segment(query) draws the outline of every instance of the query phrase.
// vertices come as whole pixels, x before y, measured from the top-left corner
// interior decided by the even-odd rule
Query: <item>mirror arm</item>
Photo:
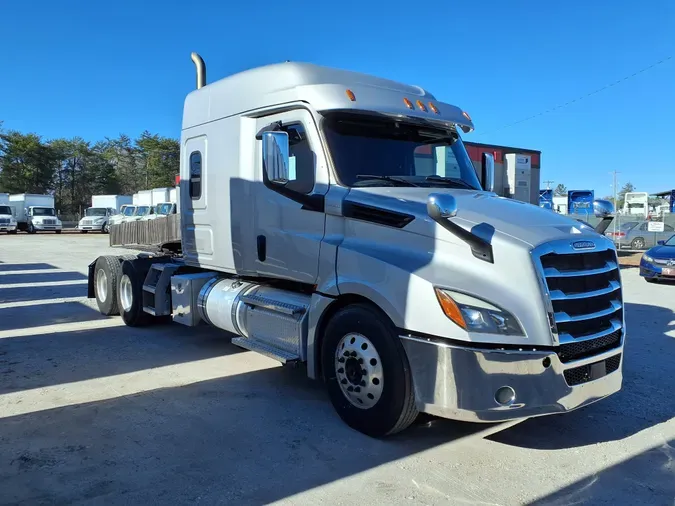
[[[489,263],[494,263],[493,250],[491,244],[473,233],[445,218],[445,219],[436,220],[441,226],[465,242],[470,246],[473,256]]]
[[[606,216],[601,219],[601,220],[594,228],[595,231],[600,234],[603,235],[615,217],[611,216]]]
[[[282,126],[282,122],[280,121],[275,121],[277,122],[273,122],[259,130],[257,134],[256,135],[256,140],[262,140],[262,136],[264,132],[270,132],[277,131],[281,130]]]

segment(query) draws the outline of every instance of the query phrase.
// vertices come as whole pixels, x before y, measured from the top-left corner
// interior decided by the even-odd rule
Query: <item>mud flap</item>
[[[98,258],[88,265],[88,271],[87,294],[87,298],[95,298],[94,281],[94,276],[95,268]]]

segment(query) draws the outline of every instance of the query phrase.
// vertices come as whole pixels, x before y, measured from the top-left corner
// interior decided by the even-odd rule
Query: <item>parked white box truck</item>
[[[166,216],[176,213],[178,208],[176,202],[177,192],[177,188],[158,188],[153,190],[153,212],[145,216],[140,220],[152,220],[162,216]]]
[[[111,218],[119,214],[119,210],[125,205],[131,204],[133,197],[126,195],[96,195],[92,197],[92,203],[91,207],[85,210],[85,216],[78,222],[78,228],[82,234],[91,231],[99,231],[103,233],[108,233],[111,222]]]
[[[10,206],[9,193],[0,193],[0,231],[4,231],[10,234],[17,234],[17,223]]]
[[[136,207],[133,214],[127,218],[123,221],[130,221],[139,220],[152,213],[153,213],[153,190],[142,190],[133,195],[133,203]]]
[[[459,134],[474,129],[469,114],[422,89],[367,75],[308,64],[288,62],[249,70],[205,86],[204,61],[193,53],[198,70],[197,88],[185,99],[181,140],[180,197],[180,244],[162,245],[149,256],[101,256],[89,265],[89,292],[103,314],[120,314],[128,326],[148,325],[167,318],[186,326],[208,324],[236,335],[231,343],[286,363],[305,362],[309,377],[324,379],[335,410],[349,426],[377,438],[405,429],[420,412],[471,422],[492,422],[568,412],[621,390],[624,316],[620,273],[614,244],[587,225],[549,211],[493,193],[494,157],[484,154],[480,182]],[[445,152],[444,174],[438,173],[435,155],[440,150]]]
[[[10,206],[13,210],[17,223],[18,230],[26,231],[29,233],[35,233],[39,231],[52,231],[60,235],[62,228],[62,222],[57,216],[53,195],[29,194],[14,194],[9,196]]]

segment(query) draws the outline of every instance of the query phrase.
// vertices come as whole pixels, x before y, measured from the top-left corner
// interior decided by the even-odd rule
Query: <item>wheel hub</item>
[[[361,409],[366,409],[372,407],[379,401],[383,390],[383,370],[380,357],[373,343],[362,334],[351,333],[344,336],[338,344],[335,359],[335,367],[337,380],[343,394],[352,405]]]
[[[128,275],[125,274],[121,277],[119,290],[120,292],[120,300],[123,310],[126,312],[130,311],[133,303],[133,293],[131,280]]]
[[[96,275],[96,294],[101,302],[105,302],[107,298],[108,293],[107,276],[103,269],[99,269]]]

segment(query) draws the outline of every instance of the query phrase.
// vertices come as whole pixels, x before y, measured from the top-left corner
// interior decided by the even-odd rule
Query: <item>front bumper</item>
[[[0,224],[0,231],[7,231],[7,232],[11,231],[15,231],[17,228],[17,224]]]
[[[650,279],[662,279],[675,280],[675,275],[664,275],[663,272],[662,267],[653,264],[647,263],[643,261],[640,265],[640,269],[639,276]]]
[[[100,224],[84,225],[78,224],[78,230],[95,231],[101,231],[105,225],[105,222]]]
[[[33,223],[33,226],[35,230],[40,231],[49,231],[62,230],[62,224],[50,225],[48,225]]]
[[[498,422],[565,412],[590,404],[620,390],[622,383],[622,360],[623,344],[619,347],[597,355],[563,364],[554,351],[516,351],[469,348],[409,335],[401,335],[401,341],[406,351],[412,372],[415,390],[417,408],[422,412],[446,418],[472,422]],[[509,385],[515,392],[515,401],[509,406],[499,405],[495,399],[496,390]],[[590,380],[570,387],[565,376],[565,370],[571,378],[577,373],[588,371]],[[550,366],[544,367],[545,359],[550,360]]]

